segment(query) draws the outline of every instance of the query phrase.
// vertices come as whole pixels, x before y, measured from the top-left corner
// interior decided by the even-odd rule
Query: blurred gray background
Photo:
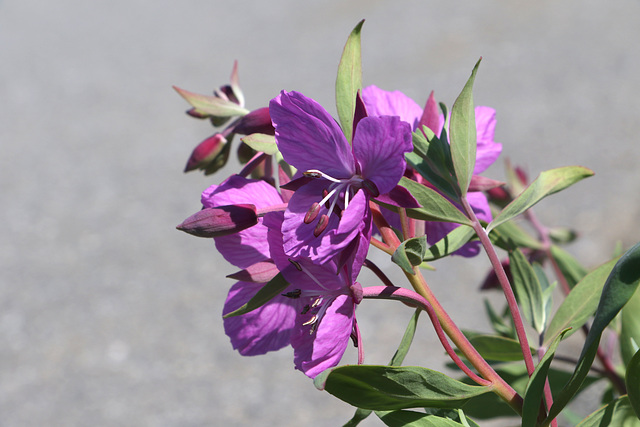
[[[342,1],[95,0],[22,1],[0,0],[0,387],[0,426],[147,426],[342,425],[352,414],[352,408],[317,390],[304,375],[293,369],[291,350],[245,359],[232,350],[219,318],[230,281],[223,276],[236,270],[217,254],[212,242],[175,231],[175,225],[199,209],[200,191],[231,174],[233,167],[211,177],[181,173],[192,147],[213,132],[209,125],[184,115],[187,105],[171,88],[171,84],[203,94],[227,82],[234,59],[238,59],[241,83],[250,109],[263,106],[282,89],[299,90],[334,111],[334,76],[346,37],[360,19],[367,18],[362,33],[364,82],[390,90],[400,89],[422,104],[431,90],[450,107],[480,56],[484,57],[475,85],[475,102],[498,109],[496,139],[504,144],[504,157],[525,166],[532,177],[542,170],[576,163],[594,169],[596,176],[542,202],[535,210],[546,225],[576,227],[583,236],[568,249],[591,267],[605,260],[619,240],[627,247],[640,239],[639,145],[640,121],[640,3],[636,0],[580,1]],[[427,275],[433,289],[463,328],[485,329],[481,296],[474,292],[488,267],[484,257],[472,260],[456,259],[436,264],[438,271]],[[404,306],[372,301],[358,308],[369,363],[387,363],[411,314]],[[444,358],[430,326],[423,320],[407,363],[442,369]],[[501,161],[486,174],[503,179]],[[371,253],[381,267],[390,267],[387,257]],[[350,350],[343,361],[353,363],[356,355]],[[366,274],[362,284],[379,284]],[[373,418],[362,425],[382,425]]]

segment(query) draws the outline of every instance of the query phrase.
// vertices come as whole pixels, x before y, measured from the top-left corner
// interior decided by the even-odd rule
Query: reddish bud
[[[188,161],[184,171],[185,172],[200,168],[203,168],[215,158],[223,149],[227,142],[226,138],[220,134],[215,134],[201,142],[193,151]]]
[[[505,185],[505,183],[500,181],[494,180],[493,179],[477,175],[473,175],[470,183],[468,191],[488,191],[495,188],[501,187]]]
[[[270,116],[268,107],[264,107],[250,112],[242,117],[239,122],[235,125],[234,130],[235,133],[246,135],[250,135],[254,133],[259,133],[263,134],[274,135],[275,131]]]
[[[213,237],[218,237],[236,233],[257,224],[258,218],[255,206],[248,204],[242,205],[232,205],[213,208],[206,208],[189,217],[181,224],[175,228],[195,236],[208,238]]]

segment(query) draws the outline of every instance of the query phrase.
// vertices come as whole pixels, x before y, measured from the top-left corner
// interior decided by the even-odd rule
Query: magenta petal
[[[490,165],[494,163],[499,156],[502,150],[502,144],[495,142],[494,138],[496,122],[495,116],[496,114],[494,109],[489,107],[479,106],[475,108],[476,124],[477,144],[476,164],[474,170],[474,174],[479,174],[486,170]]]
[[[399,116],[402,121],[409,123],[412,129],[416,127],[419,120],[423,113],[422,108],[413,100],[399,91],[385,91],[373,85],[363,88],[362,95],[369,117],[384,116]]]
[[[420,208],[421,206],[409,191],[404,187],[398,185],[386,194],[383,194],[375,198],[380,202],[399,207],[408,208]]]
[[[317,169],[336,178],[346,178],[352,176],[356,170],[350,147],[341,129],[332,117],[315,101],[297,92],[288,92],[282,91],[277,97],[271,100],[269,110],[275,129],[276,141],[285,161],[301,171]]]
[[[411,129],[407,123],[402,121],[397,117],[383,116],[385,117],[368,117],[361,120],[358,125],[353,142],[353,153],[359,164],[362,177],[371,181],[375,184],[381,195],[393,189],[403,175],[406,167],[404,153],[412,150]]]
[[[349,343],[355,316],[355,304],[350,295],[339,295],[331,304],[317,326],[316,332],[310,333],[311,325],[303,325],[311,316],[298,316],[295,329],[291,339],[291,343],[294,350],[294,362],[296,367],[312,379],[324,370],[338,365]]]
[[[243,355],[257,355],[281,349],[290,343],[297,313],[296,300],[282,296],[278,296],[263,306],[246,314],[224,319],[225,333],[230,337],[233,348],[237,350]],[[231,312],[248,302],[264,284],[243,282],[237,282],[230,290],[224,307],[223,314]]]

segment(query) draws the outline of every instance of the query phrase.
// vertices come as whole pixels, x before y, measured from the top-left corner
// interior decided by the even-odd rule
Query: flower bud
[[[242,204],[240,205],[231,205],[212,208],[205,208],[188,218],[181,224],[176,227],[178,229],[194,236],[207,238],[223,236],[236,233],[253,226],[257,224],[258,218],[255,206],[248,204]]]
[[[264,107],[250,112],[242,117],[238,123],[234,128],[234,132],[240,134],[249,135],[255,133],[274,135],[275,133],[269,113],[269,107]]]
[[[218,133],[202,141],[193,151],[186,165],[184,172],[188,172],[199,168],[202,169],[212,162],[216,156],[220,154],[227,142],[226,138],[222,135]]]

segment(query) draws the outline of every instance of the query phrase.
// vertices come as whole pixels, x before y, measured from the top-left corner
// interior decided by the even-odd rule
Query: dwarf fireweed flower
[[[371,234],[371,217],[368,204],[370,199],[393,191],[407,166],[403,154],[412,150],[411,127],[396,117],[364,117],[357,123],[351,147],[337,122],[315,101],[297,92],[282,91],[277,97],[271,100],[269,110],[275,130],[276,143],[285,161],[302,172],[303,177],[292,182],[296,190],[289,203],[282,226],[284,253],[293,258],[307,258],[317,263],[326,262],[350,245],[359,236],[368,241]]]
[[[364,245],[353,252],[347,263],[340,265],[332,260],[322,264],[316,264],[307,258],[292,259],[283,252],[283,233],[281,232],[284,215],[279,211],[265,216],[264,223],[269,229],[268,239],[273,260],[284,277],[291,284],[283,296],[298,304],[291,339],[291,344],[294,350],[294,365],[312,379],[326,369],[336,366],[340,361],[352,337],[359,343],[359,333],[355,317],[355,309],[362,299],[362,286],[355,280],[360,270],[368,247]],[[359,362],[363,361],[361,347]]]

